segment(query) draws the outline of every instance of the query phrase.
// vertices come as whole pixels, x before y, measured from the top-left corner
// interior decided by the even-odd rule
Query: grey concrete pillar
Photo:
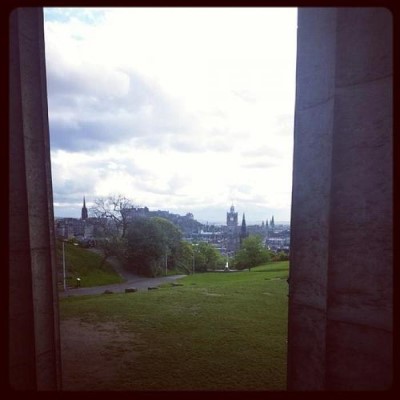
[[[43,13],[41,8],[21,8],[13,11],[10,18],[10,73],[9,77],[10,115],[9,149],[10,153],[9,184],[9,362],[9,374],[10,384],[14,389],[47,390],[59,389],[61,384],[60,349],[58,311],[58,298],[56,289],[54,229],[47,103],[44,45]]]
[[[288,343],[288,390],[381,390],[390,388],[393,379],[392,362],[392,164],[392,16],[385,8],[299,8],[298,24],[297,73],[294,154]]]

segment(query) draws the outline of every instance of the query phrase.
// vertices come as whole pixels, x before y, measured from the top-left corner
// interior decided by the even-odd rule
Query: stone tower
[[[238,214],[235,210],[233,204],[230,208],[230,210],[227,214],[227,251],[230,252],[235,252],[237,249],[239,245],[238,221]]]
[[[236,233],[237,232],[238,220],[238,213],[236,212],[235,211],[233,204],[230,208],[230,212],[227,213],[227,222],[228,232],[232,233],[234,232]]]

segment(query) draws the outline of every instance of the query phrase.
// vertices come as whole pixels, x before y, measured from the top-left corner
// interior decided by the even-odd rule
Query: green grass
[[[67,280],[66,281],[68,286],[76,286],[76,278],[81,278],[81,287],[88,287],[119,283],[123,282],[123,279],[115,272],[113,268],[108,262],[102,263],[102,257],[99,255],[92,252],[87,249],[76,246],[71,243],[65,243],[65,255]],[[62,243],[57,240],[57,258],[59,271],[62,271]]]
[[[245,271],[229,273],[211,273],[197,274],[181,279],[182,286],[163,285],[159,290],[129,294],[103,295],[65,298],[60,301],[61,319],[80,317],[84,321],[92,323],[107,321],[112,321],[124,331],[134,333],[130,349],[135,353],[135,357],[120,372],[114,388],[141,390],[286,390],[287,292],[288,262],[278,262],[254,268],[251,272]]]

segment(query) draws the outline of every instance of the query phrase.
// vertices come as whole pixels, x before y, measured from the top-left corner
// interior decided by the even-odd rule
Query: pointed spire
[[[243,212],[242,223],[239,237],[240,243],[241,245],[242,243],[242,241],[248,236],[247,231],[246,223],[245,219],[245,215]]]
[[[241,234],[244,238],[246,236],[247,232],[246,222],[245,219],[245,215],[243,212],[242,223],[241,230]]]
[[[83,205],[81,213],[81,218],[82,220],[86,220],[88,217],[88,212],[86,207],[85,196],[83,196]]]

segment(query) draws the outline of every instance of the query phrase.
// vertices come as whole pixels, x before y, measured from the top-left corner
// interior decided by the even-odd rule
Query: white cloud
[[[124,192],[136,202],[146,206],[184,212],[208,209],[211,215],[219,210],[228,208],[231,202],[240,204],[250,221],[252,209],[258,215],[276,210],[283,219],[289,220],[290,210],[295,75],[296,9],[250,8],[145,8],[82,9],[46,9],[45,31],[54,189],[54,197],[59,207],[80,201],[84,190],[87,195],[95,196]]]

